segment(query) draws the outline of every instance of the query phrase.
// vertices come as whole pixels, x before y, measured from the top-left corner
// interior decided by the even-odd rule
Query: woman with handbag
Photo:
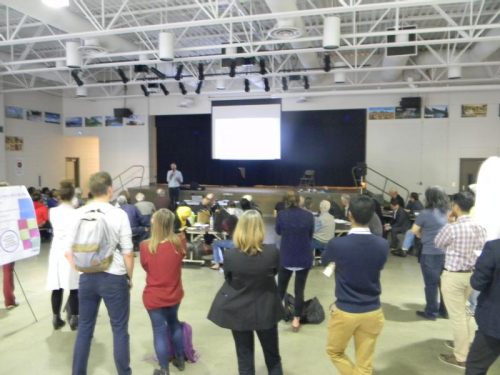
[[[154,371],[154,375],[169,375],[169,364],[167,334],[167,328],[170,330],[175,351],[175,357],[173,363],[180,371],[184,370],[185,364],[182,327],[178,319],[178,310],[184,294],[182,285],[181,274],[182,260],[185,256],[186,244],[174,231],[175,214],[166,209],[160,209],[153,214],[151,221],[151,236],[149,240],[143,241],[140,245],[140,262],[146,273],[146,284],[143,294],[143,301],[151,320],[153,332],[155,351],[161,368]]]
[[[279,265],[279,254],[275,246],[263,246],[265,229],[263,221],[259,212],[255,210],[248,210],[243,213],[239,220],[233,235],[235,249],[225,255],[224,272],[225,282],[215,297],[207,318],[222,328],[231,329],[236,348],[240,375],[255,375],[254,352],[254,331],[256,332],[263,350],[266,366],[270,375],[283,375],[279,349],[277,323],[281,320],[284,314],[283,307],[277,291],[275,279]]]

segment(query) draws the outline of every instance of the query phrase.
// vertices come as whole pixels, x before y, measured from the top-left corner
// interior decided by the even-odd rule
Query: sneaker
[[[438,357],[441,362],[448,364],[460,369],[465,369],[466,367],[466,362],[461,362],[457,361],[454,355],[455,354],[440,354]]]
[[[454,341],[452,340],[445,340],[444,345],[448,348],[454,350]]]
[[[6,307],[7,310],[11,310],[19,306],[19,304],[17,303],[12,304],[7,306]]]
[[[395,256],[404,257],[408,256],[407,255],[407,252],[401,249],[399,249],[391,251],[391,254]]]
[[[428,320],[435,321],[436,319],[436,317],[432,315],[427,314],[425,311],[416,311],[416,315],[423,318]]]

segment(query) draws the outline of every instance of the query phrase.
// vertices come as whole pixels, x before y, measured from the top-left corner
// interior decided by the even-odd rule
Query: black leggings
[[[51,300],[52,310],[54,315],[60,315],[62,305],[63,295],[64,289],[52,290]],[[79,315],[78,291],[78,289],[72,289],[68,298],[67,303],[69,309],[70,315]]]
[[[283,300],[287,290],[288,284],[293,272],[295,272],[295,307],[294,305],[295,313],[295,317],[301,317],[302,315],[304,303],[304,292],[308,274],[309,269],[304,269],[297,271],[291,271],[285,268],[280,267],[278,275],[278,291],[280,299]]]

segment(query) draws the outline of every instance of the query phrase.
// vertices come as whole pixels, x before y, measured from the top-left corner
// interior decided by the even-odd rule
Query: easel
[[[16,271],[14,268],[13,272],[22,292],[23,295],[26,301],[33,316],[35,320],[35,322],[38,322],[38,320],[35,314],[29,301],[22,285]]]

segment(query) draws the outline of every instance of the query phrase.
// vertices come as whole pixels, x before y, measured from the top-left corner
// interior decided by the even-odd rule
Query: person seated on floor
[[[334,200],[332,196],[331,196],[329,200],[329,201],[331,205],[329,212],[334,218],[339,219],[342,217],[343,217],[343,210],[338,203]]]
[[[313,249],[317,250],[321,252],[325,249],[328,243],[335,235],[335,219],[329,212],[331,206],[329,201],[323,199],[320,203],[319,208],[320,212],[319,216],[315,218],[315,226],[312,243]]]
[[[35,191],[32,195],[33,202],[36,216],[37,224],[40,231],[40,236],[42,240],[50,240],[52,236],[52,231],[51,226],[49,220],[49,213],[48,208],[42,201],[41,193],[39,191]]]
[[[192,225],[191,220],[192,215],[193,215],[192,209],[188,206],[186,205],[181,203],[177,208],[175,213],[176,215],[176,219],[174,223],[176,225],[174,225],[176,233],[183,231]]]
[[[391,198],[391,200],[393,199],[397,199],[400,207],[403,208],[405,207],[404,199],[401,197],[396,189],[392,188],[393,189],[390,189],[388,193]]]
[[[238,219],[235,215],[229,215],[223,219],[222,224],[222,228],[226,235],[226,239],[220,240],[216,240],[212,243],[213,261],[214,264],[212,265],[211,269],[215,270],[219,270],[224,262],[223,249],[225,250],[234,249],[234,244],[232,239],[233,233],[237,225]]]
[[[407,210],[408,210],[413,213],[418,212],[424,209],[423,205],[419,200],[419,194],[415,192],[412,192],[405,208]]]
[[[127,214],[132,232],[132,239],[134,246],[134,251],[140,243],[140,242],[148,238],[149,235],[148,226],[151,223],[146,223],[144,218],[136,207],[128,202],[125,195],[119,195],[117,199],[117,203],[118,207],[125,211]]]
[[[47,202],[47,206],[49,209],[52,208],[57,207],[59,204],[59,198],[58,193],[56,189],[52,189],[51,191],[50,189],[49,196]]]
[[[158,210],[162,208],[167,208],[169,207],[170,201],[166,194],[166,193],[165,189],[159,187],[156,191],[156,196],[154,200],[153,201],[155,208]]]
[[[212,214],[216,211],[216,210],[220,208],[220,207],[217,201],[216,196],[214,193],[207,193],[205,197],[208,202],[208,207],[211,215]]]
[[[349,208],[351,197],[349,194],[342,194],[341,197],[342,210],[340,215],[341,215],[338,219],[349,221],[349,217],[348,212],[349,214]]]
[[[243,211],[251,210],[252,208],[251,204],[249,200],[245,198],[241,198],[240,202],[240,206]]]
[[[253,196],[249,194],[247,194],[242,197],[242,198],[246,199],[249,201],[251,208],[252,209],[258,211],[262,216],[262,213],[257,203],[253,200]]]
[[[399,234],[403,235],[409,230],[411,226],[411,222],[408,213],[401,207],[397,198],[393,198],[390,203],[393,213],[393,217],[390,224],[386,224],[385,227],[386,230],[391,232],[391,238],[390,247],[394,250],[400,249],[398,237]]]
[[[137,207],[141,214],[144,218],[145,222],[150,222],[152,216],[156,209],[154,204],[150,201],[146,201],[143,192],[138,192],[135,197],[136,201],[135,206]]]

